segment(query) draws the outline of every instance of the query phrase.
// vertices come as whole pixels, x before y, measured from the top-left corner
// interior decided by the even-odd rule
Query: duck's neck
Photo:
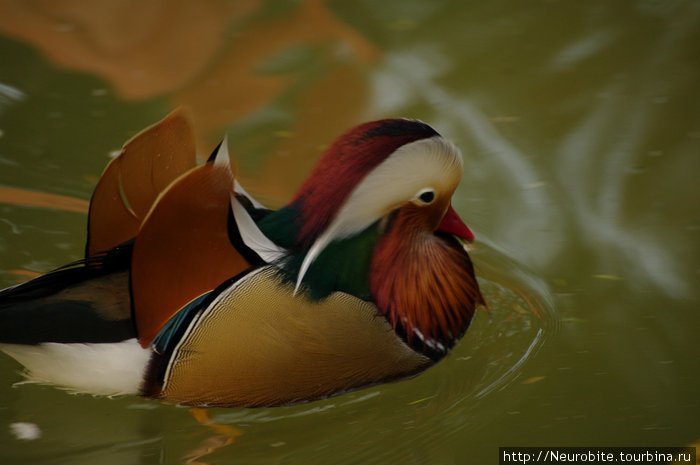
[[[336,291],[345,292],[364,300],[370,300],[369,282],[368,278],[373,249],[380,234],[375,223],[357,235],[330,243],[314,261],[304,275],[303,288],[307,295],[314,300],[319,300]],[[283,269],[286,279],[291,282],[295,282],[304,258],[312,241],[300,236],[299,232],[301,227],[296,223],[300,217],[293,204],[269,215],[259,222],[258,226],[264,234],[279,246],[286,248],[289,252],[278,265]]]
[[[469,257],[457,240],[450,236],[438,236],[411,223],[415,220],[411,215],[399,212],[392,220],[388,230],[379,240],[374,251],[370,274],[370,286],[373,299],[380,311],[410,346],[437,360],[446,354],[466,331],[474,314],[476,306],[484,302],[473,273],[473,267]]]

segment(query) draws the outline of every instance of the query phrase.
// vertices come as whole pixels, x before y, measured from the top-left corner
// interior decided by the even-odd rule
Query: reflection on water
[[[9,106],[13,104],[22,100],[25,96],[23,92],[11,86],[4,84],[0,83],[0,115],[2,112],[4,107]]]
[[[106,9],[101,2],[29,2],[0,0],[0,64],[0,98],[0,287],[81,257],[85,215],[63,209],[69,199],[87,200],[108,156],[127,138],[180,103],[193,107],[201,155],[209,153],[225,129],[245,187],[272,206],[284,203],[301,183],[325,144],[358,121],[393,115],[424,119],[463,149],[466,172],[453,204],[476,232],[475,265],[490,308],[478,313],[466,337],[446,360],[414,379],[289,408],[211,410],[215,420],[244,432],[233,444],[200,459],[212,463],[493,463],[499,445],[683,445],[697,441],[700,429],[697,351],[700,206],[696,178],[700,168],[699,63],[700,3],[691,1],[446,3],[442,2],[230,2],[211,0],[195,7],[167,2],[121,2]],[[22,379],[13,360],[0,356],[0,458],[13,463],[176,463],[204,445],[216,432],[197,423],[186,410],[135,398],[104,399],[69,395],[49,387],[10,385]],[[42,431],[38,439],[19,439],[9,425],[34,424]]]
[[[0,30],[8,36],[31,43],[60,68],[92,73],[107,81],[123,99],[140,100],[162,96],[174,107],[185,104],[191,108],[195,120],[200,152],[204,159],[219,140],[224,127],[244,123],[233,133],[241,136],[240,144],[233,138],[233,149],[260,163],[267,152],[291,153],[297,163],[277,159],[277,164],[287,165],[283,172],[303,176],[318,155],[318,148],[362,118],[367,100],[364,69],[374,61],[379,52],[372,43],[333,14],[324,0],[313,0],[272,7],[265,2],[250,0],[233,2],[210,0],[193,5],[156,1],[145,6],[138,2],[118,2],[108,6],[87,0],[30,3],[6,0],[1,5]],[[273,197],[290,197],[296,186],[276,170],[261,169],[252,180],[272,188],[262,191]],[[244,136],[251,132],[251,127],[276,136],[263,141],[257,136],[251,141]],[[278,111],[279,104],[294,106],[294,114]],[[308,165],[298,165],[301,157],[308,157]],[[255,183],[250,190],[258,190]]]

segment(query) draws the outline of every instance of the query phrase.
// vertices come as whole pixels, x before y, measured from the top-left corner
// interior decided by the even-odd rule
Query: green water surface
[[[316,23],[284,32],[277,22],[296,14],[302,2],[249,2],[245,14],[218,15],[217,46],[201,44],[207,59],[177,83],[137,95],[128,94],[107,71],[78,65],[70,42],[32,40],[7,25],[0,33],[0,186],[87,199],[110,156],[128,138],[181,103],[194,105],[204,131],[198,143],[205,148],[227,131],[243,174],[270,203],[280,205],[303,180],[322,146],[338,134],[331,120],[350,125],[382,117],[403,116],[424,119],[463,150],[466,171],[452,204],[477,235],[473,257],[490,310],[479,312],[465,338],[445,361],[416,378],[303,405],[265,409],[213,409],[214,420],[244,432],[235,442],[199,459],[210,464],[497,464],[499,446],[686,446],[700,440],[700,183],[700,3],[692,1],[544,1],[466,2],[389,1],[327,2],[323,7],[346,31],[317,41],[304,36]],[[70,394],[48,386],[22,385],[21,367],[0,353],[0,463],[17,464],[181,464],[215,440],[216,432],[197,423],[186,409],[134,397],[104,398]],[[0,203],[0,288],[22,280],[17,270],[44,272],[81,257],[84,248],[86,214],[12,203]],[[259,50],[246,69],[261,81],[281,79],[280,91],[240,90],[241,103],[248,92],[258,92],[247,110],[228,114],[216,105],[216,95],[241,76],[235,65],[239,56]],[[26,29],[73,34],[110,27],[75,9],[43,12],[40,3],[27,9],[45,21],[27,21]],[[177,45],[149,48],[122,22],[124,41],[133,40],[129,50],[179,67]],[[126,73],[151,72],[123,58],[125,52],[85,38],[82,45]],[[35,424],[39,437],[24,440],[13,433],[13,423]],[[130,14],[95,14],[101,18],[140,18],[136,1]],[[300,41],[285,38],[272,51],[260,45],[284,33]],[[0,17],[15,9],[23,2],[0,2]],[[371,57],[358,52],[354,39],[370,45]],[[202,2],[204,13],[218,2]],[[205,40],[193,31],[190,41]],[[269,191],[285,185],[284,193]]]

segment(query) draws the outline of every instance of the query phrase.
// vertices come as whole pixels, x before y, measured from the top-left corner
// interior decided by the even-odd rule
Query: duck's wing
[[[105,169],[93,193],[89,209],[85,260],[65,266],[26,283],[0,292],[0,342],[32,344],[44,342],[111,342],[135,337],[136,333],[132,318],[129,285],[133,240],[146,216],[160,195],[176,178],[194,167],[196,162],[194,136],[188,112],[178,108],[161,121],[143,130],[126,143],[117,157],[111,161]]]
[[[174,111],[161,121],[143,130],[126,143],[117,157],[111,161],[105,169],[96,187],[90,202],[88,221],[88,237],[86,247],[86,258],[101,251],[108,250],[134,237],[147,214],[160,193],[176,178],[196,165],[196,152],[193,132],[188,112],[181,108]]]
[[[0,343],[25,344],[37,344],[47,342],[71,343],[116,342],[136,337],[135,329],[131,318],[128,275],[132,248],[131,243],[125,243],[108,251],[60,268],[25,283],[0,291]]]
[[[262,252],[264,258],[253,249],[263,246],[275,252],[275,246],[260,233],[253,220],[268,214],[267,210],[247,193],[234,179],[225,140],[204,165],[196,167],[194,138],[187,112],[178,109],[161,121],[146,129],[126,143],[120,154],[106,168],[93,194],[89,211],[86,259],[0,293],[1,342],[108,342],[138,335],[139,343],[146,348],[169,318],[193,299],[213,289],[227,279],[271,257],[269,250]],[[234,204],[239,215],[234,217]]]
[[[145,348],[172,316],[194,299],[210,291],[226,280],[263,261],[260,256],[243,242],[230,205],[232,195],[235,195],[235,183],[225,144],[222,144],[208,162],[187,172],[175,180],[162,192],[142,223],[135,238],[131,274],[132,306],[140,343]]]

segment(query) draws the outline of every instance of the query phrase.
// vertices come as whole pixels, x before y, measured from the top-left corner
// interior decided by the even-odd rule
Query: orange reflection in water
[[[19,0],[1,0],[0,5],[0,29],[2,33],[33,45],[45,54],[53,63],[62,68],[95,74],[110,82],[124,99],[144,99],[180,88],[200,73],[220,47],[221,36],[230,21],[253,10],[258,2],[253,0],[229,3],[207,0],[196,2],[173,2],[166,0],[143,2],[137,0],[111,1],[70,0],[66,1],[39,0],[30,2]]]
[[[89,206],[89,202],[85,200],[57,194],[46,193],[23,189],[9,187],[7,186],[0,186],[0,203],[26,206],[41,207],[87,214]]]
[[[225,128],[270,105],[285,113],[289,122],[284,137],[276,137],[269,154],[285,155],[269,157],[252,178],[244,180],[253,192],[264,192],[268,197],[283,201],[290,197],[320,153],[320,147],[362,119],[367,100],[366,69],[377,59],[378,51],[366,38],[336,17],[323,0],[309,0],[292,6],[281,12],[258,0],[181,2],[163,0],[150,2],[128,1],[96,2],[89,0],[50,1],[0,0],[0,32],[37,48],[58,67],[94,74],[109,82],[124,100],[142,100],[164,95],[174,107],[187,104],[192,110],[199,153],[206,154],[214,147]],[[300,54],[302,62],[285,65],[288,57]]]

